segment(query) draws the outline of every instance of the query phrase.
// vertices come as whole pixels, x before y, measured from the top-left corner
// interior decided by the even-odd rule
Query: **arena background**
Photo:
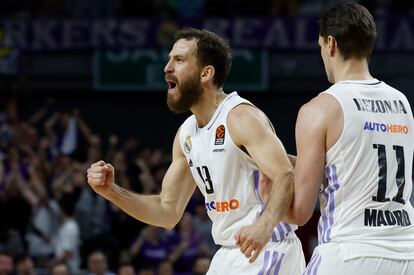
[[[3,162],[0,179],[0,212],[1,216],[0,251],[16,258],[16,264],[22,263],[26,254],[33,258],[37,272],[47,274],[56,259],[50,240],[51,252],[46,255],[39,254],[29,236],[34,235],[53,238],[59,230],[59,225],[36,228],[33,223],[51,222],[57,213],[49,210],[47,218],[37,216],[40,207],[58,202],[70,194],[75,220],[81,229],[81,272],[99,273],[88,266],[88,255],[97,248],[106,254],[110,270],[116,273],[120,264],[131,263],[137,274],[169,274],[168,269],[175,268],[175,274],[198,274],[193,268],[195,262],[211,256],[215,249],[208,237],[208,224],[197,210],[203,201],[196,195],[189,208],[190,231],[199,237],[192,239],[194,254],[178,251],[182,240],[181,232],[166,232],[150,229],[142,231],[144,225],[122,215],[104,202],[99,203],[101,211],[95,211],[96,199],[85,184],[85,166],[97,158],[112,159],[123,165],[120,173],[126,186],[149,194],[158,192],[162,176],[169,162],[172,141],[179,126],[188,115],[173,115],[166,106],[166,85],[163,81],[163,69],[174,32],[180,27],[191,26],[209,29],[227,37],[233,49],[234,59],[231,74],[225,86],[226,93],[236,90],[263,110],[274,124],[278,135],[289,153],[295,154],[294,126],[299,107],[329,86],[317,44],[318,30],[317,20],[321,13],[331,6],[343,1],[313,0],[156,0],[0,0],[0,158]],[[383,1],[365,0],[359,2],[369,8],[377,21],[378,37],[370,65],[371,74],[402,91],[414,106],[414,2],[406,0]],[[141,235],[144,240],[151,230],[163,241],[165,257],[155,259],[146,255],[143,248],[133,251]],[[319,213],[315,208],[315,215],[309,223],[298,231],[308,260],[316,243],[316,224]],[[10,160],[14,156],[19,167],[20,185],[11,176]],[[36,177],[47,193],[45,205],[38,190],[31,182]],[[24,186],[29,186],[31,194],[27,195]],[[36,176],[30,173],[31,167],[38,172]],[[13,193],[7,185],[15,185]],[[70,125],[68,121],[74,121],[74,129]],[[67,147],[63,148],[65,138]]]

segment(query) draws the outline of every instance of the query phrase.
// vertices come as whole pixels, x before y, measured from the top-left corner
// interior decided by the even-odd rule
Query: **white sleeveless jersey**
[[[234,236],[241,227],[253,224],[258,218],[262,211],[264,206],[258,195],[258,169],[255,163],[248,155],[235,145],[228,131],[227,120],[228,113],[239,104],[253,104],[237,95],[236,91],[227,96],[219,106],[208,124],[202,128],[198,127],[195,115],[190,116],[182,125],[179,133],[181,148],[187,159],[194,180],[204,196],[206,209],[212,222],[212,235],[216,244],[227,246],[235,246]],[[272,241],[281,241],[291,232],[297,228],[297,226],[281,223],[273,230]]]
[[[334,96],[342,107],[344,118],[343,132],[337,142],[326,154],[325,183],[320,194],[321,217],[318,226],[319,243],[339,242],[346,246],[353,243],[362,244],[358,250],[349,251],[349,256],[375,256],[401,259],[402,258],[414,259],[414,211],[410,201],[412,189],[412,170],[414,143],[414,124],[412,111],[405,96],[397,90],[375,79],[362,81],[343,81],[334,85],[324,92]]]

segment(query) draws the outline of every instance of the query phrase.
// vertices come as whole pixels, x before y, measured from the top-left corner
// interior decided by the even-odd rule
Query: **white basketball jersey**
[[[410,201],[412,189],[412,172],[414,141],[414,126],[413,115],[408,101],[402,93],[382,82],[376,79],[361,81],[340,81],[325,92],[335,97],[342,107],[344,118],[343,132],[336,144],[327,152],[325,174],[326,184],[320,194],[321,217],[318,226],[319,243],[339,242],[345,245],[355,243],[362,244],[359,249],[348,252],[355,256],[375,256],[402,259],[414,259],[414,211]]]
[[[201,128],[198,127],[195,115],[190,116],[183,124],[179,133],[181,148],[186,157],[195,181],[205,198],[205,205],[209,216],[212,221],[212,235],[216,244],[227,246],[235,246],[234,236],[241,227],[253,224],[261,214],[264,206],[258,195],[258,169],[252,158],[235,145],[228,131],[227,120],[228,113],[239,104],[253,104],[237,95],[235,91],[226,97],[218,107],[208,124]],[[297,227],[293,225],[279,223],[273,232],[272,241],[278,241],[282,240]]]

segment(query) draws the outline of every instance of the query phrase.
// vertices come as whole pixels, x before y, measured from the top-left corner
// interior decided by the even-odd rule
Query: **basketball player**
[[[282,144],[275,134],[271,125],[264,113],[236,93],[227,94],[223,92],[222,86],[230,68],[231,60],[231,51],[224,39],[209,31],[193,29],[185,29],[178,32],[167,63],[164,70],[168,88],[167,104],[173,112],[180,113],[190,110],[193,114],[182,125],[176,135],[173,145],[173,160],[164,178],[160,195],[144,196],[123,189],[114,183],[114,169],[111,164],[100,161],[92,165],[88,170],[88,182],[94,190],[140,221],[157,226],[172,228],[177,224],[196,186],[200,189],[205,198],[205,205],[209,216],[213,223],[212,232],[215,242],[223,247],[214,255],[208,274],[302,274],[305,264],[300,242],[294,232],[296,226],[279,222],[289,209],[292,200],[293,182],[292,167]],[[274,182],[267,200],[265,208],[258,193],[259,169]]]
[[[323,15],[320,21],[320,31],[319,42],[322,57],[328,79],[333,85],[301,108],[298,115],[296,127],[297,157],[295,169],[295,192],[293,205],[290,214],[290,221],[302,225],[310,219],[319,194],[321,214],[318,226],[319,243],[304,274],[333,275],[369,275],[414,274],[414,210],[409,200],[412,189],[412,170],[414,143],[414,124],[412,111],[406,98],[402,93],[383,82],[372,77],[368,68],[368,60],[372,50],[376,36],[376,27],[373,18],[366,8],[358,4],[341,4]]]

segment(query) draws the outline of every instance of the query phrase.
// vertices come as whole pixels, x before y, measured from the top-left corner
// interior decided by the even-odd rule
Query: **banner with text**
[[[169,48],[175,31],[184,26],[190,26],[208,29],[226,37],[234,48],[264,49],[274,51],[278,50],[299,51],[318,50],[317,40],[319,28],[317,22],[317,18],[304,17],[282,18],[220,18],[206,18],[195,21],[185,22],[177,22],[159,18],[147,19],[98,19],[94,20],[70,19],[33,19],[29,20],[7,19],[0,20],[0,31],[11,39],[5,40],[0,38],[0,47],[7,47],[11,45],[15,48],[27,51],[60,51],[106,49],[143,49],[154,48],[158,49]],[[407,17],[384,17],[376,18],[378,37],[376,44],[376,51],[407,52],[414,53],[414,16]]]

